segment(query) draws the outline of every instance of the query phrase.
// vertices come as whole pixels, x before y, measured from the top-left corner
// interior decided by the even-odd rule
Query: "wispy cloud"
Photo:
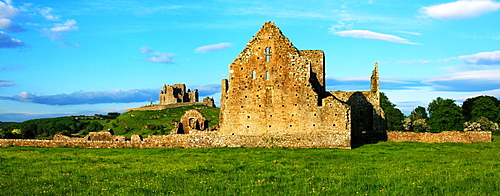
[[[209,45],[199,47],[195,49],[195,52],[198,53],[208,53],[217,51],[225,49],[230,47],[233,45],[230,43],[219,43],[215,44]]]
[[[398,61],[394,63],[399,64],[411,64],[420,63],[425,64],[430,63],[433,61],[431,60],[407,60],[403,61]]]
[[[370,90],[370,76],[351,77],[343,78],[339,78],[335,77],[327,76],[326,81],[328,90]],[[421,83],[420,80],[411,78],[394,78],[384,77],[380,79],[381,87],[385,90],[404,90],[413,89],[416,87],[429,86]]]
[[[53,9],[49,7],[45,7],[45,8],[40,9],[40,14],[46,19],[52,21],[59,21],[61,16],[57,15],[50,14],[50,13],[52,10]]]
[[[469,55],[465,55],[457,57],[455,58],[463,61],[467,64],[476,65],[500,65],[500,49],[499,51],[487,52],[482,52],[475,54]]]
[[[496,90],[485,91],[468,95],[454,98],[454,100],[460,101],[462,102],[469,98],[473,98],[479,96],[485,95],[497,97],[497,98],[500,97],[500,89],[494,89]]]
[[[147,102],[152,98],[156,101],[161,89],[144,89],[122,90],[118,89],[113,91],[81,91],[68,94],[63,93],[54,95],[39,95],[28,92],[23,92],[15,96],[0,96],[0,100],[7,100],[20,102],[41,104],[48,105],[73,105],[92,104],[115,103],[124,103]],[[189,85],[189,89],[198,89],[199,95],[203,97],[215,94],[220,92],[220,84],[210,84],[202,86]],[[0,87],[4,86],[15,85],[12,81],[0,79]]]
[[[61,23],[57,23],[51,28],[44,28],[43,31],[45,36],[47,36],[53,40],[58,40],[65,39],[65,37],[63,33],[67,32],[71,32],[76,31],[79,29],[75,20],[71,19],[69,19],[65,21],[67,22]]]
[[[124,91],[119,89],[112,91],[86,91],[76,92],[69,94],[43,95],[38,95],[27,92],[23,92],[18,95],[10,97],[4,96],[0,96],[0,99],[4,100],[8,100],[22,102],[42,104],[49,105],[73,105],[90,104],[113,103],[122,103],[143,102],[148,101],[152,98],[157,98],[160,90],[154,89],[140,89],[130,90]]]
[[[22,48],[27,46],[25,43],[20,40],[13,37],[9,35],[2,31],[0,31],[0,48]]]
[[[469,71],[459,72],[448,74],[440,75],[428,78],[422,81],[422,83],[431,85],[435,90],[442,91],[454,91],[458,92],[479,91],[485,91],[497,89],[500,85],[500,70],[480,70],[476,71]]]
[[[345,30],[347,31],[330,32],[333,34],[338,35],[344,37],[351,37],[355,38],[368,39],[384,41],[407,44],[417,44],[419,43],[414,43],[409,41],[406,39],[396,36],[387,34],[378,33],[366,30]]]
[[[421,34],[416,32],[402,31],[399,31],[397,32],[402,33],[418,36],[422,35]]]
[[[424,14],[430,17],[443,20],[457,20],[475,18],[488,13],[496,11],[500,9],[500,3],[489,0],[461,0],[454,2],[435,5],[427,7],[423,7],[420,11]]]
[[[0,87],[5,87],[17,85],[14,83],[12,83],[12,80],[8,80],[0,79]]]
[[[153,63],[160,63],[171,64],[176,63],[171,58],[177,54],[172,53],[168,53],[155,51],[151,48],[146,46],[140,48],[141,53],[142,53],[148,58],[142,60]]]

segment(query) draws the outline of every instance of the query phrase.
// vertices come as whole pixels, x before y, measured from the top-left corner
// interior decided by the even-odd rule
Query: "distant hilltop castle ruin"
[[[199,102],[199,98],[198,89],[194,89],[193,93],[189,88],[186,92],[186,84],[180,84],[168,85],[164,84],[160,92],[159,97],[159,104],[153,104],[151,100],[150,105],[145,106],[136,108],[129,109],[125,111],[136,111],[140,110],[144,111],[153,110],[162,110],[168,108],[184,106],[195,105],[206,105],[212,107],[216,107],[215,104],[214,99],[210,97],[203,98],[203,102]]]
[[[169,85],[164,84],[160,93],[159,98],[159,105],[165,105],[179,103],[193,103],[198,102],[199,97],[198,93],[198,89],[194,89],[193,93],[189,88],[186,93],[186,88],[185,84],[175,84],[171,86]]]

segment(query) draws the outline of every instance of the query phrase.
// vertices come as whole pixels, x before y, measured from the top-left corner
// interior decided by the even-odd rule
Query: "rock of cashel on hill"
[[[384,113],[380,106],[379,95],[379,88],[378,65],[376,64],[371,79],[371,91],[345,92],[337,91],[333,92],[325,90],[325,58],[322,50],[298,50],[273,22],[266,22],[249,42],[244,49],[229,66],[229,79],[222,79],[222,92],[220,104],[220,134],[227,135],[298,135],[323,135],[322,139],[331,140],[331,147],[351,147],[351,139],[366,133],[380,133],[385,132],[385,124]]]
[[[199,102],[199,98],[198,89],[195,89],[191,92],[190,88],[186,90],[186,84],[180,84],[168,85],[164,84],[160,92],[159,97],[159,104],[152,104],[145,106],[137,108],[128,109],[127,112],[132,111],[141,111],[162,110],[168,108],[179,107],[183,106],[196,105],[206,105],[210,107],[216,107],[215,103],[213,98],[209,97],[203,98],[203,102]]]

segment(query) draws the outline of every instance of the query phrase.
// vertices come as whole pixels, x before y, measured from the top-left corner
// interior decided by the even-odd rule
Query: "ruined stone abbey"
[[[352,137],[367,133],[385,132],[384,111],[380,108],[378,66],[377,64],[372,74],[370,91],[357,92],[325,91],[325,60],[323,50],[298,50],[273,22],[266,22],[249,42],[246,47],[229,66],[229,79],[222,79],[222,88],[220,120],[220,135],[321,135],[329,139],[335,138],[332,145],[343,146],[350,146]]]

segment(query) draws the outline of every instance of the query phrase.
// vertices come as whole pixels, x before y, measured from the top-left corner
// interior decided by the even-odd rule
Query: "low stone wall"
[[[350,141],[349,136],[337,134],[293,135],[263,135],[259,136],[251,135],[218,135],[207,133],[209,134],[190,135],[178,134],[158,136],[150,136],[140,141],[93,141],[71,140],[35,140],[13,139],[0,139],[0,147],[11,146],[53,147],[71,147],[94,148],[173,148],[177,147],[184,148],[203,148],[226,147],[241,147],[254,148],[258,147],[267,148],[336,148],[351,149],[350,144],[341,143],[338,141]]]
[[[428,143],[443,142],[468,143],[477,142],[492,142],[492,136],[491,138],[492,133],[488,131],[482,131],[478,132],[476,131],[469,132],[447,131],[437,133],[425,133],[403,132],[387,132],[387,140],[390,141],[400,142],[407,141],[424,142]]]

